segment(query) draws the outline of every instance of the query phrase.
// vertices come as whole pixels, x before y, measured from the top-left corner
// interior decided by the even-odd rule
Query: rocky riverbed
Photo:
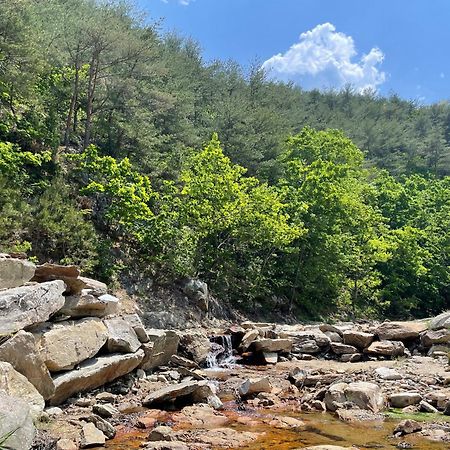
[[[279,325],[246,321],[238,324],[220,323],[194,329],[150,329],[133,308],[111,293],[103,283],[81,276],[77,267],[48,264],[36,267],[27,260],[0,254],[0,405],[5,414],[0,422],[0,435],[11,449],[70,450],[82,448],[211,449],[232,448],[255,449],[336,448],[401,448],[442,449],[450,447],[450,374],[447,370],[450,338],[450,312],[422,321],[404,322]],[[188,282],[185,292],[204,310],[208,308],[207,287],[201,282]]]

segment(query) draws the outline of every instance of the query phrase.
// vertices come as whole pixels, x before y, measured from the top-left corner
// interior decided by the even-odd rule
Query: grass
[[[404,413],[401,409],[391,408],[384,412],[385,416],[391,419],[400,420],[410,419],[422,422],[430,422],[439,421],[450,422],[450,416],[446,416],[442,414],[436,413],[427,413],[423,412],[411,413]]]
[[[4,446],[4,445],[9,438],[19,429],[19,427],[1,436],[0,437],[0,450],[6,450],[9,448]]]

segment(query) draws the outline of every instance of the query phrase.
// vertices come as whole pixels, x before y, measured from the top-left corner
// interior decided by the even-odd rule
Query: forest
[[[349,86],[339,91],[307,91],[296,85],[274,81],[256,60],[245,68],[232,61],[205,61],[198,43],[181,36],[161,33],[159,25],[124,1],[66,0],[0,0],[0,252],[23,252],[34,260],[80,265],[84,272],[113,284],[137,273],[165,286],[185,277],[197,277],[207,282],[216,296],[245,310],[274,309],[308,318],[426,317],[450,307],[450,104],[445,101],[428,106],[395,96],[383,97],[372,91],[358,92]]]

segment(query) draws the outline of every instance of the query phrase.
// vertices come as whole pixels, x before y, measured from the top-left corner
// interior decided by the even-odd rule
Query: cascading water
[[[215,368],[229,368],[233,367],[236,363],[236,359],[234,355],[233,356],[233,351],[231,335],[224,335],[220,337],[221,343],[213,342],[212,345],[211,351],[208,356],[206,362],[207,367],[212,369]]]

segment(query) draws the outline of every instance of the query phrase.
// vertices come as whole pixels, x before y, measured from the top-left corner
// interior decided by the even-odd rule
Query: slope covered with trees
[[[205,62],[196,43],[171,34],[163,36],[123,2],[97,2],[93,0],[0,0],[0,251],[25,251],[36,259],[81,264],[84,270],[110,281],[137,268],[162,284],[186,276],[198,276],[208,281],[217,294],[247,308],[276,306],[287,311],[296,309],[312,317],[326,314],[407,316],[431,314],[449,306],[450,298],[450,105],[443,103],[424,107],[395,97],[383,98],[373,93],[357,94],[350,87],[339,92],[304,91],[297,86],[275,82],[256,65],[247,70],[232,62]]]

